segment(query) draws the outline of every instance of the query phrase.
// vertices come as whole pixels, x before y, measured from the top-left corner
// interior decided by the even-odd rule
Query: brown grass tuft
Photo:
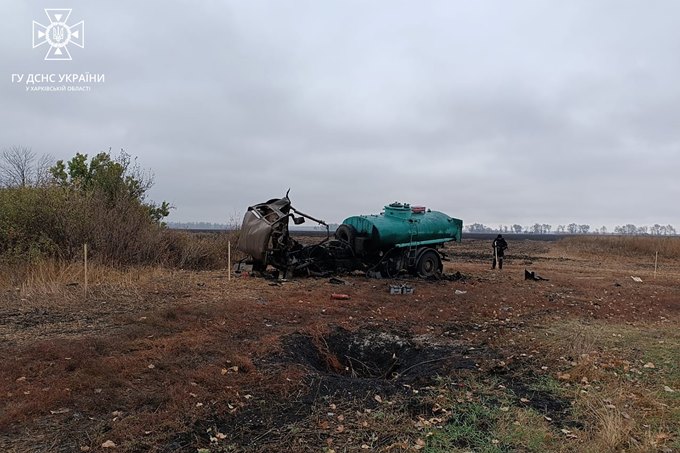
[[[235,249],[236,238],[234,233],[197,234],[168,230],[163,233],[161,249],[158,259],[151,260],[150,264],[122,265],[109,262],[96,255],[90,257],[88,263],[88,290],[93,291],[108,291],[112,289],[121,289],[136,290],[139,286],[167,273],[169,269],[211,270],[228,268],[228,243],[232,243],[232,263],[243,257]],[[56,296],[66,303],[84,297],[84,265],[82,254],[73,260],[53,258],[39,258],[32,260],[0,260],[0,289],[13,290],[22,300],[45,296]]]
[[[638,258],[644,256],[654,257],[657,251],[660,258],[677,260],[680,256],[680,237],[634,236],[575,236],[565,238],[559,241],[559,245],[574,254]]]
[[[167,230],[164,234],[164,246],[167,251],[162,259],[163,263],[169,266],[184,269],[201,270],[227,268],[228,242],[232,243],[232,260],[234,261],[240,258],[235,248],[237,232],[203,233],[192,233],[179,231]]]
[[[593,330],[591,326],[576,325],[573,331],[568,333],[566,338],[569,351],[571,356],[577,358],[593,353],[596,349],[596,345],[597,341],[593,333]]]
[[[621,412],[618,408],[599,397],[593,397],[586,401],[587,412],[597,424],[597,429],[592,433],[597,451],[617,451],[628,446],[633,425],[629,420],[626,420]]]

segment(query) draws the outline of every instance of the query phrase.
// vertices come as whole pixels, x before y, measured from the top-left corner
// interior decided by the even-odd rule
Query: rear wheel
[[[357,233],[356,229],[352,225],[342,224],[337,229],[335,233],[335,238],[348,244],[354,252],[354,243]]]
[[[423,278],[430,278],[441,274],[443,267],[439,254],[433,249],[428,249],[420,254],[420,256],[416,265],[416,273]]]

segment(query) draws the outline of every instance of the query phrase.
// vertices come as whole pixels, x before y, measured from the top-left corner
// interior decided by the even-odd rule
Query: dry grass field
[[[89,274],[89,295],[84,297],[81,266],[45,262],[20,271],[4,269],[0,277],[0,452],[361,452],[535,452],[680,451],[680,240],[641,238],[575,238],[558,242],[514,241],[511,236],[504,270],[490,270],[490,242],[469,240],[447,246],[451,259],[444,267],[450,278],[437,281],[368,279],[360,275],[344,276],[345,285],[314,278],[277,282],[240,274],[229,281],[225,270],[198,271],[145,268],[112,269],[95,265]],[[415,289],[412,295],[390,295],[389,284],[409,284]],[[525,268],[548,280],[524,280]],[[349,294],[350,300],[331,299],[333,293]],[[654,260],[658,250],[658,268],[655,275]]]

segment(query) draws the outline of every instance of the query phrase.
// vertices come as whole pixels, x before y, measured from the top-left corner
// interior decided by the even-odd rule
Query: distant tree
[[[565,233],[566,229],[566,226],[564,225],[558,225],[556,232],[559,233]]]
[[[39,157],[30,148],[22,146],[13,146],[3,150],[0,154],[0,186],[11,187],[22,187],[44,185],[49,179],[49,167],[53,161],[51,157],[47,155]]]
[[[583,234],[587,234],[588,233],[590,229],[590,225],[584,224],[580,225],[579,224],[578,230],[579,228],[579,233]]]
[[[618,234],[634,235],[637,231],[637,227],[633,224],[627,224],[623,226],[616,226],[614,231]]]
[[[531,232],[535,234],[539,234],[542,233],[542,229],[541,224],[535,223],[531,228]]]
[[[638,227],[633,224],[628,224],[621,226],[616,226],[613,231],[617,234],[634,235],[644,235],[648,234],[655,235],[672,235],[676,234],[675,228],[671,225],[665,225],[655,224],[651,226],[642,226]]]
[[[513,232],[516,233],[521,233],[522,231],[522,226],[518,224],[514,224],[512,227]]]
[[[603,225],[600,229],[601,234],[607,234],[607,227]]]
[[[579,229],[579,227],[577,224],[573,223],[572,223],[567,226],[567,230],[570,234],[574,234],[578,233]]]
[[[468,231],[472,233],[481,233],[492,232],[493,230],[483,224],[477,223],[473,223],[468,226]]]
[[[543,233],[548,234],[550,233],[552,229],[552,225],[548,224],[543,224],[542,227]]]

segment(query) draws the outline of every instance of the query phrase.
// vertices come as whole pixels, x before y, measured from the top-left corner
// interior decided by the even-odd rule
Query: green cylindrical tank
[[[408,204],[393,203],[384,207],[384,212],[378,215],[362,215],[349,217],[343,221],[343,225],[350,225],[356,232],[356,238],[366,238],[365,248],[372,250],[384,250],[392,248],[415,247],[427,245],[436,245],[451,241],[461,241],[462,220],[453,218],[441,212],[428,210],[423,207],[413,207]]]

